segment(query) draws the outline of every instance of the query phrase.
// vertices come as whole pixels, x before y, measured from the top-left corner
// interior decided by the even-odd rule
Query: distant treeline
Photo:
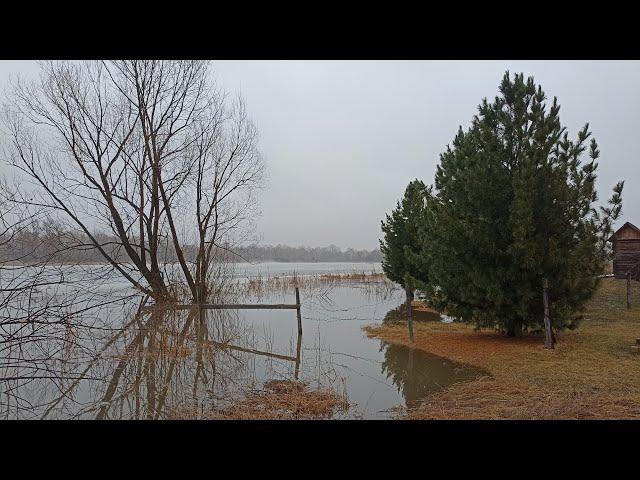
[[[283,245],[269,246],[271,245],[251,245],[235,249],[236,252],[245,259],[252,261],[300,262],[379,262],[383,259],[379,249],[369,250],[358,250],[351,248],[343,250],[333,244],[327,247],[294,247]]]
[[[41,222],[14,234],[9,241],[0,245],[0,262],[19,263],[30,264],[44,262],[70,264],[104,263],[104,258],[98,250],[91,245],[84,233],[68,231],[52,222]],[[253,245],[218,249],[222,257],[231,262],[251,261],[304,262],[380,262],[382,258],[379,249],[370,250],[341,249],[333,244],[327,247],[292,247],[284,245]],[[103,249],[118,262],[127,262],[128,258],[121,244],[115,236],[94,232],[94,237],[99,241]],[[159,257],[163,262],[172,263],[177,262],[177,257],[170,242],[166,241],[163,245],[159,245]],[[184,245],[183,249],[187,259],[195,258],[196,246]]]

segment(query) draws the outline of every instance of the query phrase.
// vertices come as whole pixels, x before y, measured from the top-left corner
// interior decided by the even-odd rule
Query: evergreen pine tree
[[[396,208],[391,213],[386,215],[386,220],[380,222],[384,238],[380,240],[380,249],[383,255],[382,268],[388,278],[402,286],[406,291],[410,338],[413,338],[412,315],[411,303],[413,299],[416,286],[428,279],[428,266],[424,258],[419,255],[424,242],[421,238],[421,226],[423,222],[427,201],[430,195],[429,189],[425,186],[423,182],[416,179],[408,184],[401,202],[397,202]]]
[[[595,184],[599,150],[588,129],[588,124],[578,133],[577,141],[570,140],[558,117],[560,108],[555,97],[549,109],[545,103],[546,98],[541,88],[521,74],[512,79],[507,71],[499,88],[500,94],[491,105],[484,99],[468,131],[460,129],[451,146],[442,154],[435,178],[435,195],[426,214],[421,236],[424,244],[421,254],[427,264],[430,302],[457,317],[475,321],[478,326],[495,326],[510,336],[519,335],[523,329],[538,330],[543,327],[542,283],[548,280],[551,321],[555,328],[574,327],[585,302],[595,290],[607,256],[606,239],[610,235],[612,222],[620,215],[623,181],[617,184],[608,206],[596,210],[593,205],[597,200]],[[583,153],[589,148],[589,159],[583,163]]]

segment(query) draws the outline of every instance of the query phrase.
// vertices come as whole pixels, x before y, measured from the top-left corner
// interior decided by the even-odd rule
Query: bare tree
[[[192,300],[202,302],[209,296],[214,246],[222,246],[224,237],[247,221],[264,168],[257,146],[257,131],[248,118],[242,100],[228,102],[225,94],[216,88],[211,78],[208,62],[198,61],[131,61],[99,62],[43,62],[40,80],[29,83],[16,81],[4,115],[7,137],[6,150],[9,163],[18,169],[32,185],[14,199],[17,204],[35,206],[80,231],[87,242],[78,246],[93,248],[134,287],[162,303],[176,296],[170,285],[161,246],[168,243],[176,255],[181,282],[186,284]],[[193,236],[189,232],[197,232],[195,256],[190,257],[185,247]],[[95,234],[98,229],[112,233],[107,242]]]
[[[227,109],[222,97],[218,97],[220,101],[212,105],[210,114],[207,118],[208,122],[201,124],[197,140],[191,149],[195,166],[195,183],[194,187],[198,236],[194,279],[198,287],[196,291],[196,299],[200,301],[208,298],[212,283],[211,268],[215,253],[219,251],[213,247],[226,248],[219,240],[251,218],[254,201],[253,193],[260,185],[263,175],[263,165],[260,154],[256,148],[257,132],[254,126],[248,119],[243,101],[240,97]]]

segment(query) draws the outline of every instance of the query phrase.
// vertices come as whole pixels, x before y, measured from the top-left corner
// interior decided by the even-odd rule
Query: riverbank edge
[[[416,322],[414,326],[415,337],[413,346],[431,353],[488,370],[492,376],[453,385],[424,399],[417,408],[399,410],[398,418],[415,419],[640,419],[640,355],[633,353],[631,346],[640,335],[640,282],[634,282],[632,296],[636,301],[632,309],[625,309],[625,281],[605,278],[584,312],[585,319],[576,330],[557,333],[559,342],[555,350],[544,349],[542,336],[528,335],[518,338],[506,338],[494,332],[474,330],[473,326],[459,323]],[[410,346],[405,323],[386,325],[371,325],[363,328],[369,338],[378,338],[387,342]]]

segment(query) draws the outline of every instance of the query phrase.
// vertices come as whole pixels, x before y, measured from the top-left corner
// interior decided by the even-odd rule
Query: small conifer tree
[[[405,289],[407,305],[410,338],[413,338],[413,331],[411,302],[418,282],[424,282],[428,277],[428,270],[427,265],[419,254],[423,242],[420,237],[424,214],[429,196],[429,190],[422,181],[416,179],[407,185],[404,196],[401,201],[397,202],[396,208],[381,223],[384,238],[380,240],[380,248],[383,255],[382,268],[389,279],[399,284]]]

